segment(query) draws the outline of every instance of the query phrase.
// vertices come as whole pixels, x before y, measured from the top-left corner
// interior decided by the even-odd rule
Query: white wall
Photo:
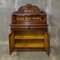
[[[15,2],[12,0],[3,0],[3,2],[0,6],[0,42],[1,44],[9,42],[8,41],[8,37],[10,29],[9,30],[9,25],[11,21],[11,15],[14,10],[14,7],[13,9]]]

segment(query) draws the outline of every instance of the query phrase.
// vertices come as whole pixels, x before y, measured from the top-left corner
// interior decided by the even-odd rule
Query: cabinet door
[[[50,50],[50,37],[48,33],[46,31],[45,34],[45,38],[44,42],[45,44],[45,48],[48,54],[49,54]]]
[[[14,48],[14,32],[13,32],[9,34],[9,42],[10,54],[11,54]]]

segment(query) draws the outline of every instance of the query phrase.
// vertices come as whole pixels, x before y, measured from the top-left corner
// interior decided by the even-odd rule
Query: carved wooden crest
[[[28,4],[25,5],[20,7],[17,12],[14,12],[14,14],[21,15],[46,15],[45,11],[41,11],[43,10],[34,5]]]

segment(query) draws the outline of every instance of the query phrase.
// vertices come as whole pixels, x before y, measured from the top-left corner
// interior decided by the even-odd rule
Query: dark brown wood
[[[27,51],[28,50],[28,51],[40,51],[41,50],[41,51],[46,51],[48,55],[50,53],[50,38],[49,38],[49,34],[47,34],[48,33],[47,15],[46,12],[43,9],[39,9],[37,6],[29,4],[22,6],[18,9],[18,11],[13,12],[13,14],[12,14],[12,23],[10,25],[11,26],[11,34],[9,35],[9,46],[10,46],[10,55],[13,51],[16,51],[19,50],[19,51]],[[18,33],[20,36],[23,35],[24,36],[24,34],[28,36],[30,34],[31,35],[30,32],[33,32],[32,35],[36,35],[36,32],[39,32],[37,33],[38,34],[38,33],[41,34],[40,32],[45,33],[43,35],[44,36],[43,42],[42,43],[43,43],[44,47],[41,48],[41,47],[37,48],[37,47],[34,47],[32,48],[32,47],[28,47],[28,48],[27,47],[19,47],[19,48],[15,47],[16,42],[18,41],[18,39],[17,40],[14,39],[15,36],[17,36]],[[29,41],[34,43],[34,41],[37,41],[36,39],[32,41],[32,40],[29,40]],[[21,40],[23,44],[24,43],[24,40],[23,39]],[[10,35],[14,33],[14,36],[12,35]],[[45,37],[45,34],[47,37]],[[23,32],[23,34],[21,32]],[[39,39],[40,41],[41,39]],[[46,43],[47,43],[47,46]],[[26,31],[24,32],[24,31]],[[28,33],[30,33],[28,34]],[[25,41],[26,42],[26,40]],[[46,41],[45,40],[46,40]],[[45,42],[44,42],[45,41]],[[21,42],[20,43],[21,43]],[[13,45],[13,46],[12,45]]]
[[[19,51],[23,52],[28,51],[32,52],[33,51],[46,51],[45,48],[15,48],[14,51]]]

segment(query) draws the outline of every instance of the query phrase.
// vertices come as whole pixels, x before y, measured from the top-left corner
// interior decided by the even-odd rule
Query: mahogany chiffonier
[[[13,12],[12,17],[12,22],[10,26],[11,26],[11,33],[9,35],[9,44],[10,54],[14,51],[46,51],[49,56],[50,48],[50,39],[48,31],[47,16],[46,12],[34,5],[29,4],[25,4],[27,5],[21,6],[18,10],[18,11]]]

